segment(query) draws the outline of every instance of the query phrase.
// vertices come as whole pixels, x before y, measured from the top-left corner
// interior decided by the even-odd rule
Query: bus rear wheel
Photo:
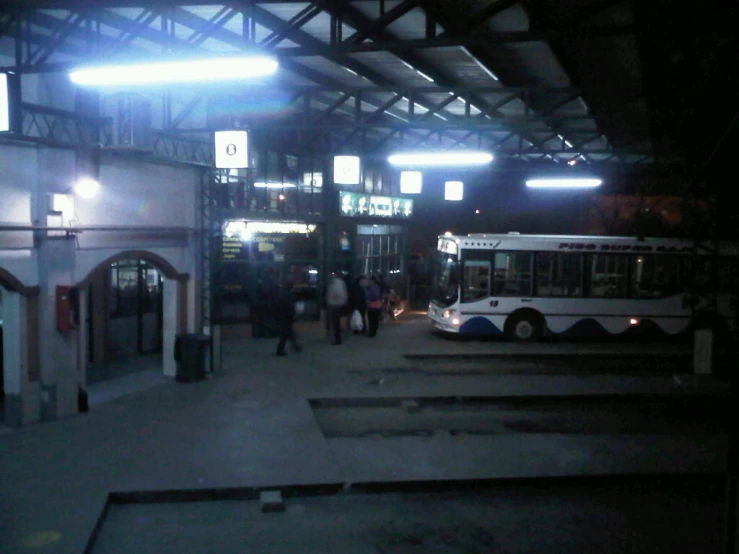
[[[523,312],[525,313],[514,314],[508,321],[506,325],[506,337],[510,340],[521,342],[533,342],[539,340],[543,333],[543,322],[541,316],[533,312]]]

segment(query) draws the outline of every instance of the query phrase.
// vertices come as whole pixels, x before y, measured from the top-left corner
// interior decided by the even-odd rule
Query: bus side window
[[[495,263],[494,272],[494,283],[493,296],[530,296],[532,293],[532,272],[533,254],[530,252],[496,252],[494,258]]]
[[[590,256],[590,292],[588,296],[598,298],[622,298],[626,297],[627,290],[628,256],[621,255],[599,254],[594,254]]]
[[[537,280],[537,295],[552,297],[581,297],[582,267],[582,257],[578,254],[567,254],[551,252],[538,252],[536,256]]]
[[[489,290],[491,263],[486,261],[479,261],[469,260],[464,262],[464,280],[462,302],[470,302],[490,296],[490,288]]]
[[[630,298],[660,298],[674,295],[679,292],[679,279],[680,259],[674,256],[664,255],[640,255],[631,257],[631,283]]]

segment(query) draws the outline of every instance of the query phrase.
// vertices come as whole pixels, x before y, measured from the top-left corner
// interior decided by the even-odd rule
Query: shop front
[[[383,276],[396,293],[405,297],[407,290],[407,263],[409,247],[409,222],[413,214],[413,200],[409,198],[385,196],[339,191],[339,211],[340,215],[339,228],[334,239],[334,257],[347,276],[354,278],[361,275],[372,276]]]
[[[276,300],[280,286],[289,281],[292,285],[297,300],[302,300],[303,312],[299,317],[303,319],[319,319],[322,281],[322,225],[300,222],[237,220],[230,220],[223,223],[220,248],[213,266],[212,279],[213,321],[219,323],[252,323],[254,336],[270,334],[273,326],[271,322],[271,307]]]

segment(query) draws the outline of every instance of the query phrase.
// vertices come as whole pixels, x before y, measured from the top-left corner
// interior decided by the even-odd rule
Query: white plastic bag
[[[363,319],[359,310],[354,310],[351,317],[350,324],[350,328],[354,331],[362,331],[364,326],[363,323]]]

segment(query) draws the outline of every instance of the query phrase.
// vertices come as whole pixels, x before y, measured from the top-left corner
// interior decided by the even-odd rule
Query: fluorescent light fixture
[[[463,191],[464,187],[463,182],[459,181],[446,181],[445,184],[445,200],[450,201],[461,201],[463,198]]]
[[[360,183],[360,158],[357,156],[334,156],[334,183],[338,184],[355,185]]]
[[[214,133],[215,147],[215,162],[216,168],[225,169],[239,169],[248,168],[248,138],[247,131],[242,130],[240,131],[217,131]]]
[[[92,198],[96,196],[99,190],[100,186],[98,182],[93,179],[89,178],[82,178],[75,184],[74,189],[75,193],[79,196],[83,198]]]
[[[3,73],[0,73],[0,132],[6,131],[10,131],[9,97],[7,74]]]
[[[559,179],[532,179],[526,181],[526,186],[532,188],[594,188],[599,186],[603,183],[601,179],[593,178],[563,178]]]
[[[280,189],[285,188],[294,188],[297,186],[293,183],[281,182],[254,182],[254,186],[258,188]]]
[[[416,171],[402,171],[400,174],[400,190],[401,194],[420,194],[422,191],[422,172]]]
[[[270,75],[278,70],[278,62],[272,58],[264,56],[246,56],[244,57],[230,57],[206,59],[200,59],[104,66],[81,68],[70,72],[70,78],[75,84],[95,86],[104,85],[122,85],[222,81],[231,81]]]
[[[428,81],[433,83],[434,82],[435,82],[433,78],[430,77],[424,73],[418,70],[415,71],[422,77]]]
[[[417,153],[395,154],[388,157],[388,162],[393,165],[408,166],[437,166],[452,165],[456,166],[473,165],[479,165],[489,163],[493,160],[493,155],[485,152],[431,152],[427,153]]]

